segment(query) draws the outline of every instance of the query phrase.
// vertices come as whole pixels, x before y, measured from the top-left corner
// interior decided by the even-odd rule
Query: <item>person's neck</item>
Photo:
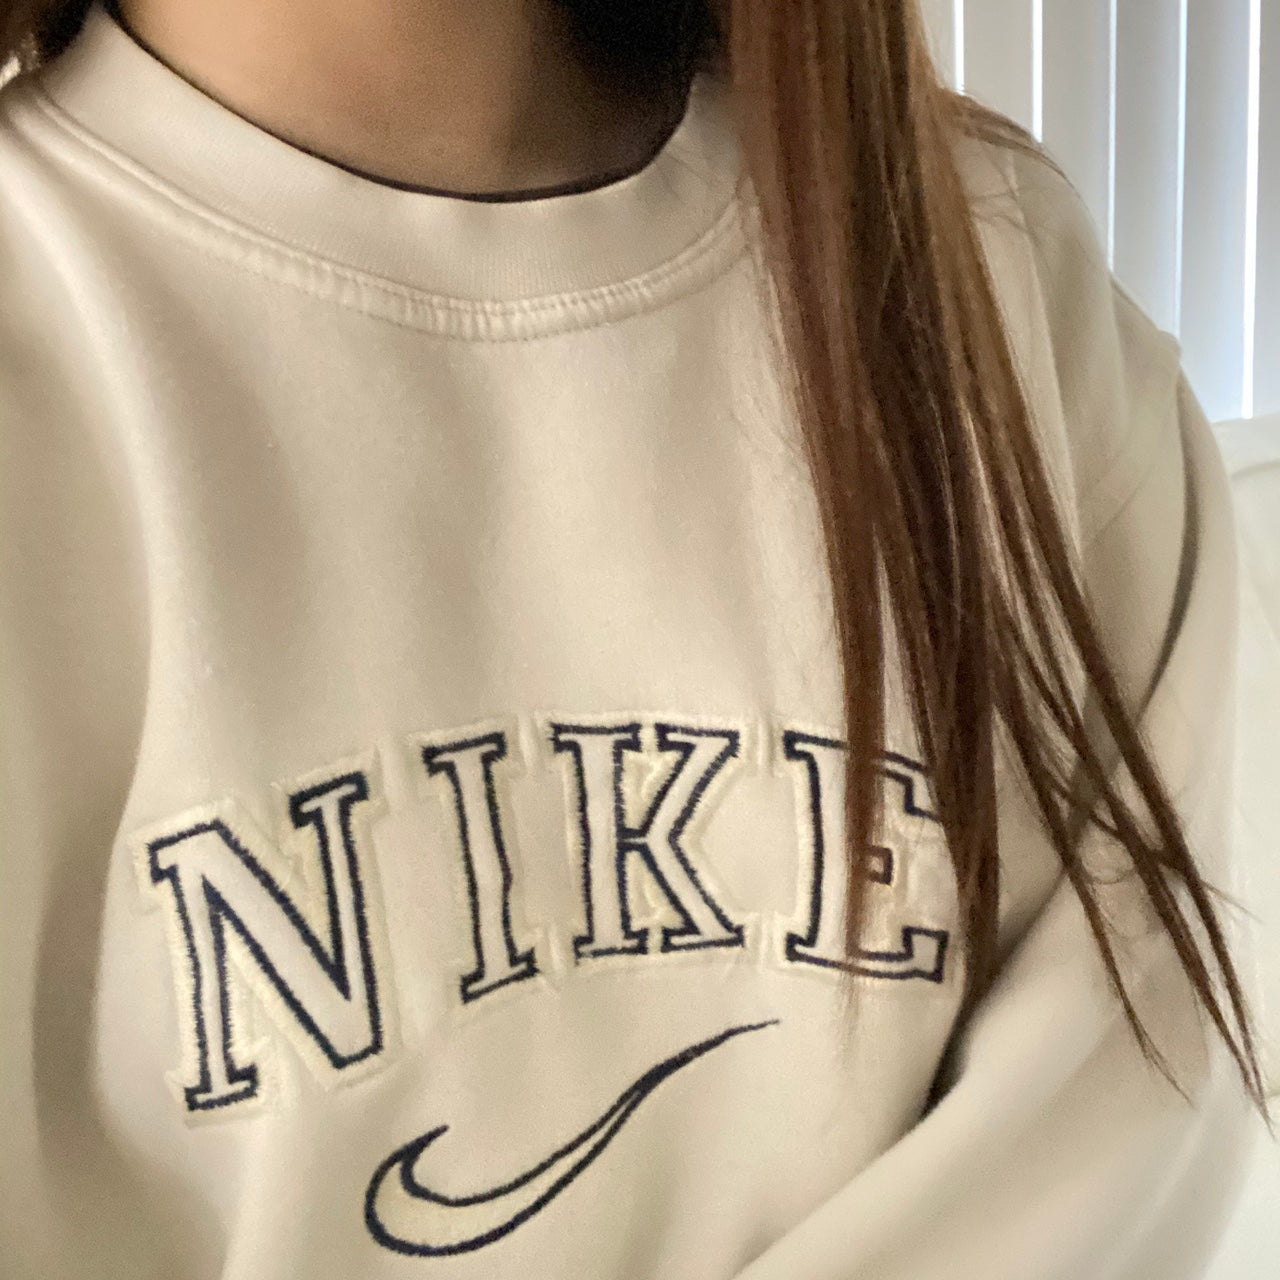
[[[223,105],[286,142],[369,176],[424,189],[483,194],[587,185],[641,167],[671,127],[671,105],[658,93],[648,102],[623,101],[611,86],[600,84],[573,50],[561,10],[545,0],[336,0],[115,0],[115,10],[126,29],[173,70]]]

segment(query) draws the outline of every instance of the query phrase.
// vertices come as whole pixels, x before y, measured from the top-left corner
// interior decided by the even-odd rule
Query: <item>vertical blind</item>
[[[1006,113],[1040,138],[1080,192],[1093,215],[1115,274],[1158,325],[1179,337],[1186,371],[1211,420],[1219,421],[1280,412],[1280,0],[922,0],[936,58],[950,85]]]

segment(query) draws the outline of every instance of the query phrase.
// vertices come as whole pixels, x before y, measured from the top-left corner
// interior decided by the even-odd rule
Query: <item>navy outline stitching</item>
[[[660,722],[655,725],[659,750],[663,752],[678,752],[680,759],[659,789],[639,827],[631,828],[619,821],[619,855],[632,850],[640,855],[675,910],[684,920],[684,926],[662,926],[660,953],[685,952],[713,947],[744,947],[744,927],[731,921],[702,883],[679,841],[708,787],[730,759],[739,757],[740,733],[734,729],[718,730]],[[673,734],[722,739],[725,744],[692,788],[687,803],[671,824],[667,844],[699,896],[723,929],[730,933],[730,938],[705,939],[660,871],[653,855],[648,833],[667,793],[685,769],[694,752],[693,745],[672,740]],[[697,939],[685,945],[673,944],[673,939],[685,937]]]
[[[586,933],[572,938],[575,963],[582,961],[582,948],[595,939],[595,907],[590,874],[591,856],[593,848],[587,813],[587,790],[581,744],[568,735],[613,736],[612,760],[613,802],[616,828],[620,830],[623,819],[621,810],[622,750],[639,751],[640,721],[634,721],[627,724],[597,726],[554,722],[550,725],[550,742],[555,753],[568,752],[572,760],[576,785],[575,804],[579,837],[582,895],[586,920]],[[600,949],[589,953],[588,958],[610,955],[632,955],[645,953],[648,930],[637,932],[632,928],[628,903],[625,858],[618,856],[614,859],[623,936],[632,945]]]
[[[603,1114],[531,1169],[500,1185],[483,1192],[451,1197],[431,1190],[414,1175],[414,1165],[423,1151],[450,1128],[447,1124],[437,1126],[393,1151],[374,1171],[365,1193],[364,1216],[366,1227],[378,1245],[406,1256],[445,1256],[478,1250],[504,1237],[547,1205],[596,1159],[639,1106],[666,1079],[691,1062],[738,1035],[781,1023],[775,1018],[763,1022],[736,1026],[688,1046],[654,1065],[629,1085]],[[597,1130],[606,1134],[587,1147],[586,1153],[532,1201],[499,1225],[458,1243],[441,1245],[421,1244],[393,1235],[380,1221],[376,1209],[377,1191],[399,1165],[401,1188],[411,1198],[451,1208],[464,1208],[502,1197],[524,1185],[574,1151],[590,1143]]]
[[[167,883],[173,895],[190,965],[192,1006],[201,1079],[195,1086],[183,1086],[188,1111],[211,1111],[256,1097],[261,1082],[256,1064],[237,1065],[233,1055],[225,929],[230,922],[279,996],[334,1069],[340,1070],[375,1056],[383,1049],[382,1022],[362,884],[350,817],[353,806],[370,798],[365,773],[354,770],[290,795],[289,814],[295,828],[315,827],[324,878],[333,956],[331,960],[292,900],[220,817],[147,842],[149,867],[153,884]],[[244,1084],[243,1090],[202,1101],[212,1089],[208,1039],[202,1008],[203,981],[191,919],[175,861],[162,868],[157,857],[162,850],[207,832],[215,832],[268,895],[345,1000],[351,997],[337,908],[328,834],[317,808],[307,809],[312,800],[340,788],[339,821],[351,889],[351,901],[369,1006],[370,1044],[350,1056],[339,1053],[273,965],[267,953],[231,906],[204,875],[200,880],[216,962],[224,1073],[229,1084]]]
[[[940,985],[944,980],[949,931],[915,926],[901,927],[902,951],[859,951],[861,960],[910,962],[916,958],[915,938],[933,938],[938,944],[936,962],[932,970],[919,967],[886,973],[866,967],[855,958],[842,961],[800,953],[798,947],[816,948],[822,905],[822,878],[825,856],[825,833],[822,818],[820,773],[814,753],[802,747],[821,747],[845,750],[845,741],[793,730],[783,731],[783,755],[789,760],[804,762],[813,837],[808,929],[804,935],[789,930],[785,936],[785,954],[788,961],[853,973],[884,980],[904,980],[918,977]],[[886,763],[882,773],[903,785],[903,811],[910,816],[918,816],[940,825],[938,817],[916,801],[916,776],[888,767],[895,764],[925,773],[923,764],[896,752],[882,752],[879,758]],[[882,846],[872,846],[872,852],[883,855],[869,877],[881,884],[891,884],[894,872],[893,850]]]
[[[739,756],[740,733],[733,729],[720,730],[662,722],[655,723],[660,752],[678,754],[679,760],[664,780],[637,828],[626,823],[623,788],[623,753],[644,754],[640,741],[640,720],[624,724],[590,725],[552,722],[550,738],[553,751],[571,753],[576,784],[575,804],[580,840],[581,880],[587,932],[573,937],[575,963],[606,956],[652,954],[649,927],[634,929],[629,906],[629,853],[637,853],[684,924],[661,927],[660,955],[719,947],[744,947],[744,927],[733,922],[703,885],[679,843],[679,836],[689,822],[708,787],[730,758]],[[612,804],[617,838],[615,872],[623,936],[629,945],[588,949],[595,940],[595,907],[590,878],[592,844],[587,817],[587,790],[581,744],[568,735],[612,736]],[[667,843],[700,898],[719,924],[731,934],[730,938],[704,938],[654,859],[648,833],[666,795],[682,773],[693,753],[692,745],[672,740],[672,735],[682,733],[692,737],[723,738],[726,744],[691,790],[688,801],[672,823]],[[683,936],[701,939],[682,946],[672,940]]]
[[[514,879],[501,829],[500,815],[492,769],[493,762],[507,757],[506,734],[498,732],[421,747],[421,759],[429,775],[446,774],[451,787],[466,879],[476,967],[459,979],[459,992],[464,1005],[512,983],[536,976],[539,972],[534,945],[519,953],[513,937],[510,916],[510,893]],[[508,976],[478,991],[473,988],[484,981],[486,970],[480,930],[479,898],[468,823],[456,761],[440,758],[478,747],[485,748],[480,754],[490,827],[501,875],[501,922],[508,966],[512,971]]]

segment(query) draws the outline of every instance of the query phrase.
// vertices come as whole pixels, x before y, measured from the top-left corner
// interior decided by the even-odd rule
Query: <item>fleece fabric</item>
[[[964,960],[954,875],[904,707],[890,705],[870,933],[856,955],[842,947],[842,729],[832,607],[811,486],[774,354],[727,89],[703,72],[662,148],[634,173],[571,192],[498,201],[396,186],[293,146],[227,108],[152,52],[97,2],[64,54],[0,88],[0,1264],[6,1280],[1116,1280],[1189,1280],[1201,1272],[1239,1193],[1250,1115],[1238,1074],[1130,878],[1103,889],[1136,1009],[1190,1101],[1145,1062],[1106,978],[1093,934],[1015,772],[1001,764],[1000,979],[956,1038]],[[985,143],[958,152],[1069,532],[1128,697],[1156,687],[1142,720],[1210,882],[1229,892],[1235,564],[1225,472],[1172,338],[1112,278],[1084,204],[1046,165]],[[1099,868],[1118,861],[1100,836],[1090,847]],[[851,1035],[842,994],[858,990]]]

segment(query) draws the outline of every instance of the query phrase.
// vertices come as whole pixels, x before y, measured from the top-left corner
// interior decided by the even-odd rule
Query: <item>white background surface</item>
[[[1264,1065],[1273,1095],[1273,1112],[1280,1128],[1280,413],[1272,417],[1218,424],[1217,432],[1232,479],[1239,533],[1242,601],[1237,751],[1237,851],[1239,883],[1234,892],[1258,919],[1243,924],[1253,955],[1250,992],[1264,1041]],[[1252,1164],[1245,1191],[1207,1280],[1269,1280],[1280,1275],[1280,1150],[1258,1120]]]

